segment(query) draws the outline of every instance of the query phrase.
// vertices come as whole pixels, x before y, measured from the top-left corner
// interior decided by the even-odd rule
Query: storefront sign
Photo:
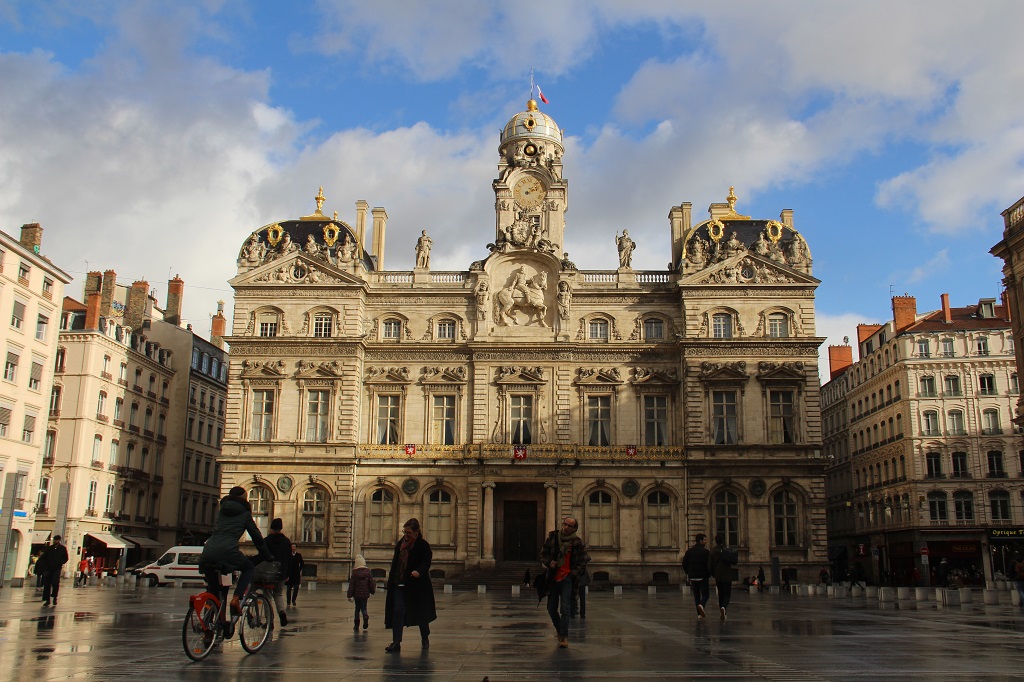
[[[996,529],[989,529],[988,534],[991,539],[1024,539],[1024,528],[1000,528]]]

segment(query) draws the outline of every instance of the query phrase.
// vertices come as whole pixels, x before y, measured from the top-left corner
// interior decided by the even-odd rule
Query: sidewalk
[[[71,587],[72,581],[62,583],[59,607],[44,607],[32,587],[0,589],[0,680],[112,679],[159,680],[459,680],[592,680],[596,679],[835,680],[981,680],[1020,679],[1024,666],[1024,610],[1002,603],[994,606],[975,602],[954,608],[912,601],[880,605],[877,599],[736,593],[725,623],[720,621],[713,593],[707,621],[696,621],[692,599],[675,590],[649,594],[645,591],[593,592],[588,599],[588,619],[572,621],[569,650],[559,650],[546,611],[532,595],[436,592],[439,619],[432,625],[431,649],[420,651],[418,630],[407,630],[402,654],[390,656],[382,651],[392,638],[383,628],[384,591],[370,599],[371,629],[352,632],[352,608],[336,584],[301,593],[297,607],[289,610],[290,626],[278,629],[262,652],[246,656],[235,638],[201,664],[188,661],[181,648],[181,623],[192,588]]]

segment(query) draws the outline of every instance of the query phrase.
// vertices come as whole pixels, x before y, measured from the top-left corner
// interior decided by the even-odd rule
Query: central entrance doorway
[[[531,561],[538,557],[539,544],[537,532],[538,524],[538,506],[536,501],[504,500],[503,514],[502,559],[506,561]]]

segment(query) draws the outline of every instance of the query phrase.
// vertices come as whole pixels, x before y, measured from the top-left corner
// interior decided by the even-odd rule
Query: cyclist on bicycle
[[[241,614],[240,602],[253,578],[254,568],[252,562],[239,550],[239,539],[243,533],[247,532],[265,560],[270,561],[274,560],[259,529],[254,522],[245,489],[236,485],[221,502],[214,529],[205,544],[199,563],[199,571],[205,575],[208,590],[215,595],[222,594],[218,576],[221,571],[228,572],[239,571],[240,575],[230,605],[232,613]]]

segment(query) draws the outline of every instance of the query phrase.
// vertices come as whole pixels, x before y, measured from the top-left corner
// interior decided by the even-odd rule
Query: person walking
[[[348,600],[355,603],[354,625],[353,630],[359,630],[360,616],[362,616],[362,625],[364,630],[368,629],[369,622],[367,605],[369,596],[374,594],[376,588],[375,581],[370,570],[366,565],[365,558],[361,555],[357,555],[354,560],[354,569],[350,577],[347,593]]]
[[[287,588],[284,584],[285,578],[288,574],[291,557],[291,550],[292,544],[290,540],[283,532],[283,522],[281,518],[276,518],[271,521],[270,531],[266,539],[266,545],[275,559],[281,566],[279,578],[274,584],[273,597],[282,627],[288,625],[288,619],[285,609],[285,592]]]
[[[430,545],[422,536],[419,521],[411,517],[403,526],[403,537],[396,544],[387,583],[387,592],[385,608],[385,627],[393,630],[393,641],[384,649],[388,653],[400,653],[404,627],[416,625],[420,630],[422,650],[429,649],[429,623],[436,620],[435,602],[429,572],[432,561],[432,551]]]
[[[199,572],[205,576],[208,590],[213,594],[223,594],[219,579],[221,572],[236,571],[240,573],[230,604],[231,612],[241,614],[241,600],[253,578],[254,564],[239,550],[239,538],[246,532],[265,560],[273,562],[274,558],[267,547],[265,539],[254,521],[245,489],[235,485],[221,501],[213,531],[205,543],[199,559]]]
[[[298,552],[296,544],[292,543],[290,547],[290,556],[288,568],[286,584],[287,588],[287,604],[292,606],[296,605],[297,596],[299,592],[304,561],[301,553]]]
[[[577,534],[578,522],[574,517],[566,517],[562,523],[560,529],[551,531],[546,539],[541,552],[541,561],[547,571],[546,581],[548,602],[547,607],[549,615],[555,628],[559,648],[568,648],[568,632],[573,599],[579,578],[589,560],[584,544]]]
[[[1024,609],[1024,555],[1018,553],[1015,558],[1010,567],[1011,578],[1014,582],[1019,598],[1019,607]]]
[[[581,620],[586,620],[586,609],[587,589],[591,582],[591,578],[587,565],[585,565],[580,575],[578,582],[578,593],[579,615]],[[589,556],[588,561],[589,564]]]
[[[52,601],[53,606],[57,605],[61,574],[64,566],[69,561],[69,556],[66,547],[61,543],[62,537],[55,534],[51,544],[43,552],[38,562],[42,564],[42,573],[43,589],[42,602],[48,607]]]
[[[688,577],[695,604],[698,620],[703,620],[706,616],[705,608],[710,596],[710,579],[711,573],[709,565],[710,553],[706,546],[708,537],[703,533],[697,533],[694,539],[694,545],[687,549],[682,560],[682,568]]]
[[[727,547],[724,533],[718,533],[715,537],[715,546],[709,553],[709,567],[711,576],[715,579],[720,610],[720,617],[723,622],[727,619],[727,608],[731,599],[734,564],[730,559],[734,556],[735,550]]]

